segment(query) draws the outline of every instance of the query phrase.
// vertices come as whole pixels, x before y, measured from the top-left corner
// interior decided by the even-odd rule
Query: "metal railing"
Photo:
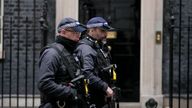
[[[3,18],[4,24],[3,29],[2,27],[3,33],[3,48],[5,52],[4,54],[5,58],[1,60],[0,61],[0,108],[34,108],[38,107],[40,103],[39,94],[39,93],[36,86],[37,78],[37,71],[39,52],[42,47],[46,44],[46,35],[47,29],[45,29],[43,37],[41,33],[41,28],[39,22],[37,14],[40,14],[36,12],[37,5],[36,0],[33,0],[33,4],[32,11],[29,12],[33,14],[32,15],[26,16],[23,15],[20,10],[21,10],[21,1],[17,0],[17,10],[14,11],[18,13],[17,14],[13,16],[7,16]],[[44,0],[43,3],[44,3],[42,11],[42,15],[41,20],[46,21],[47,16],[46,16],[46,12],[45,5],[47,9],[47,0]],[[41,25],[41,26],[45,26],[45,24]]]
[[[176,12],[179,14],[176,14],[171,6],[169,7],[172,9],[170,13],[171,16],[170,21],[170,28],[169,47],[169,64],[170,62],[169,69],[169,107],[172,108],[190,108],[192,99],[191,98],[192,89],[190,81],[191,78],[192,80],[191,73],[191,60],[190,60],[192,53],[191,54],[192,43],[191,45],[192,33],[191,18],[190,14],[185,11],[187,14],[188,15],[184,15],[183,6],[182,0],[179,0],[179,5],[177,5],[179,9],[179,12]],[[182,20],[186,19],[185,20],[185,21]],[[182,101],[184,100],[185,102]],[[187,107],[182,107],[185,106]]]

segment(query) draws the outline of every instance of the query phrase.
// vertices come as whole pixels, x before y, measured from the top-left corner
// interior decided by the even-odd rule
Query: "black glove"
[[[77,99],[77,90],[73,88],[71,88],[71,92],[70,99],[75,100]]]

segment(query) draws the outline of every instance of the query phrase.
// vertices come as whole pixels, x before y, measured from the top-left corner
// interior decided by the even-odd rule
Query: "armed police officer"
[[[103,43],[106,39],[108,29],[109,30],[113,28],[109,26],[106,20],[101,17],[94,17],[87,22],[87,33],[83,36],[84,38],[83,39],[79,41],[78,45],[75,51],[76,52],[81,64],[82,71],[86,78],[89,79],[89,86],[90,98],[90,102],[91,104],[95,104],[96,108],[101,108],[105,105],[107,104],[105,98],[106,97],[112,97],[113,95],[113,90],[109,87],[108,82],[109,77],[110,79],[109,73],[104,71],[103,69],[108,66],[110,65],[109,55],[108,57],[103,49],[102,50]]]
[[[79,70],[80,68],[77,57],[74,56],[73,52],[80,37],[80,33],[86,29],[87,28],[78,22],[78,21],[71,18],[64,18],[59,24],[57,29],[58,33],[55,42],[49,45],[42,49],[40,56],[39,65],[39,71],[40,77],[38,83],[38,87],[40,91],[41,95],[41,103],[40,108],[79,108],[84,107],[82,105],[78,106],[80,102],[77,97],[77,90],[74,86],[74,84],[70,83],[70,81],[78,76],[80,72]]]

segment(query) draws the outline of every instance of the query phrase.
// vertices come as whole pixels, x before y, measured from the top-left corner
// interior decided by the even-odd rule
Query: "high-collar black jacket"
[[[58,108],[56,104],[57,101],[64,101],[72,99],[76,94],[76,90],[70,86],[66,85],[64,81],[67,80],[71,80],[70,75],[66,72],[68,67],[63,64],[61,64],[61,55],[53,48],[44,48],[42,52],[39,59],[39,70],[38,77],[39,75],[38,87],[40,91],[41,95],[41,103],[40,108]],[[58,35],[54,44],[59,47],[60,51],[64,47],[68,53],[70,53],[72,57],[73,56],[73,52],[76,45],[76,42],[74,42],[63,37],[59,36]],[[74,108],[69,105],[67,106],[63,108]],[[73,104],[75,103],[71,103],[69,104]]]
[[[98,66],[101,67],[98,61],[98,50],[102,49],[95,39],[91,38],[89,35],[85,35],[83,39],[79,42],[77,47],[75,51],[76,54],[80,61],[81,65],[82,71],[86,78],[89,79],[89,89],[91,93],[91,97],[95,97],[93,98],[91,98],[93,103],[97,105],[95,106],[99,108],[101,107],[105,104],[104,99],[105,91],[107,90],[108,84],[97,74],[102,70],[97,68]]]

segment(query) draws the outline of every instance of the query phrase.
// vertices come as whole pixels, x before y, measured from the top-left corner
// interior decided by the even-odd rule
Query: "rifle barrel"
[[[81,75],[71,80],[71,83],[73,83],[85,77],[83,76],[85,75]]]

